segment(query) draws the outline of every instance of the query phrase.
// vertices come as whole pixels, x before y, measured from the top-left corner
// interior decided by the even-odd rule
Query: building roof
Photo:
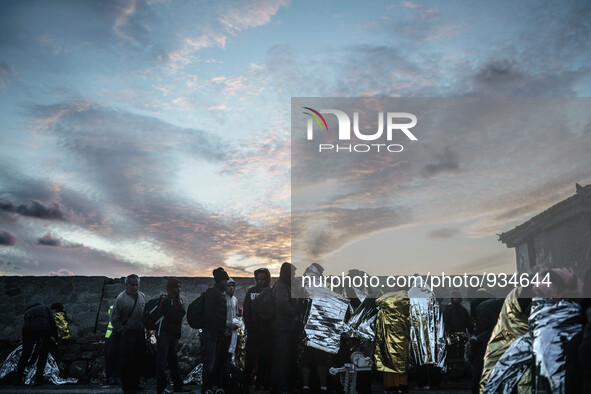
[[[586,213],[591,215],[591,185],[581,186],[576,183],[576,194],[558,203],[513,229],[499,235],[499,240],[507,245],[507,247],[515,247],[524,243],[529,239],[538,233],[556,225],[573,217]]]

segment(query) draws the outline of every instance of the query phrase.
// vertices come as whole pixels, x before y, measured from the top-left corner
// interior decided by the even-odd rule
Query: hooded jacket
[[[173,290],[177,283],[180,283],[179,279],[171,278],[166,285],[167,295],[162,302],[160,306],[160,311],[163,317],[162,325],[160,329],[162,331],[166,331],[178,339],[181,337],[181,332],[182,320],[185,314],[185,310],[183,302],[181,298],[175,296]]]
[[[280,273],[280,277],[273,287],[272,291],[274,300],[275,312],[272,328],[279,331],[290,331],[297,328],[297,311],[294,299],[291,298],[291,275],[292,265],[289,263],[284,263],[281,268]]]
[[[265,329],[264,325],[261,325],[262,322],[256,320],[252,312],[252,302],[260,293],[264,288],[267,288],[271,286],[260,286],[256,284],[250,287],[249,287],[246,293],[243,305],[243,319],[247,329]],[[266,268],[260,268],[254,271],[255,282],[259,273],[263,273],[267,274],[270,279],[270,271]]]
[[[224,335],[226,327],[227,308],[226,301],[226,295],[225,290],[220,287],[220,282],[216,282],[214,286],[206,290],[204,303],[205,309],[205,314],[204,329],[209,331],[214,334],[219,335]]]

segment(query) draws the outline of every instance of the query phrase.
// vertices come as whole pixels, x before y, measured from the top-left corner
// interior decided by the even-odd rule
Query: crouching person
[[[48,355],[50,349],[58,338],[57,328],[53,317],[48,307],[37,302],[29,306],[24,315],[24,322],[22,330],[22,353],[17,366],[17,378],[19,383],[23,382],[25,368],[35,346],[37,347],[38,357],[36,367],[35,384],[44,384],[43,376]]]
[[[190,392],[191,390],[184,388],[179,369],[177,352],[178,350],[178,341],[181,336],[181,332],[182,320],[185,314],[185,310],[183,302],[180,297],[181,283],[177,278],[170,278],[166,285],[166,290],[167,294],[159,306],[162,319],[161,325],[157,331],[157,346],[156,367],[157,389],[158,394],[163,394],[167,393],[166,388],[168,384],[168,380],[166,372],[166,365],[170,370],[173,383],[174,392]]]

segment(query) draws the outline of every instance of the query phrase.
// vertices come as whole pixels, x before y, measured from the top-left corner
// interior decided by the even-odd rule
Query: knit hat
[[[231,278],[229,278],[227,283],[229,284],[231,283],[235,284],[235,280],[234,279],[230,277]]]
[[[175,278],[170,278],[167,282],[166,287],[167,293],[170,295],[178,283],[181,283],[180,280],[179,280]]]
[[[229,280],[229,277],[225,270],[221,267],[217,268],[218,269],[213,270],[213,276],[216,283],[217,283],[224,280]]]

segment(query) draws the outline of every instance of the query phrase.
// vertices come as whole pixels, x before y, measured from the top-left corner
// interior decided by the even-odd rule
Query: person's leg
[[[203,330],[201,336],[201,352],[203,367],[203,379],[202,392],[213,387],[213,383],[217,348],[217,336],[207,330]]]
[[[257,346],[258,350],[257,357],[258,362],[257,373],[257,386],[262,388],[270,386],[271,363],[273,355],[273,346],[272,333],[271,329],[266,331],[259,331],[258,335]]]
[[[121,368],[121,374],[122,386],[124,393],[132,391],[133,386],[131,374],[132,374],[132,363],[134,362],[132,352],[133,346],[130,333],[126,332],[121,337],[119,343],[119,349]]]
[[[37,343],[39,347],[38,358],[36,371],[35,384],[41,384],[44,382],[43,379],[44,373],[49,351],[51,345],[50,332],[43,332],[39,334]]]
[[[168,386],[168,381],[166,371],[167,359],[168,361],[170,346],[170,339],[166,332],[161,332],[157,339],[156,367],[157,394],[159,394]]]
[[[24,378],[23,374],[32,352],[33,348],[35,342],[34,337],[31,333],[26,331],[22,331],[22,347],[21,356],[18,362],[17,367],[17,380],[19,381]]]
[[[256,334],[256,330],[252,329],[248,331],[246,340],[245,349],[245,366],[243,372],[243,384],[246,390],[249,388],[252,380],[252,375],[256,361],[257,351],[257,347],[255,346]]]
[[[145,353],[145,334],[143,330],[139,330],[134,333],[134,360],[133,379],[135,388],[139,387],[141,375],[141,369],[143,364],[143,360]],[[152,366],[153,369],[156,366]]]
[[[183,381],[180,372],[178,361],[178,340],[171,335],[168,356],[168,366],[171,373],[171,377],[173,382],[174,390],[180,390],[183,386]]]

